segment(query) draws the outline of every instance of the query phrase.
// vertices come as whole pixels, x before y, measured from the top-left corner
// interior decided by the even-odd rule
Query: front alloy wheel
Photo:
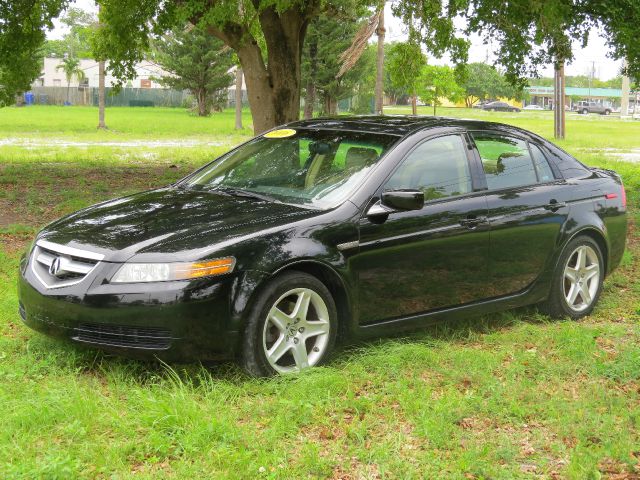
[[[336,338],[337,328],[337,310],[333,297],[324,283],[314,276],[299,271],[290,271],[278,275],[269,281],[262,289],[247,316],[247,322],[243,339],[242,356],[243,367],[251,374],[260,377],[297,372],[323,363],[331,353]]]
[[[301,370],[316,365],[323,356],[329,344],[330,325],[328,308],[319,294],[308,288],[296,288],[286,292],[278,298],[270,310],[264,325],[262,339],[263,348],[267,359],[272,368],[279,373],[288,373]]]

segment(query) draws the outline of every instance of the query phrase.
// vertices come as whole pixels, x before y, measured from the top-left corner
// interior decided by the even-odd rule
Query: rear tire
[[[605,116],[610,115],[611,111],[609,110],[605,110],[604,113]]]
[[[242,347],[242,365],[249,374],[258,377],[264,377],[295,372],[319,365],[326,361],[334,347],[337,330],[337,311],[335,303],[329,291],[324,284],[315,277],[302,272],[290,271],[275,277],[262,291],[249,312]]]
[[[585,115],[589,113],[590,112],[586,109],[584,109],[580,112]]]
[[[551,284],[551,289],[548,299],[539,305],[540,309],[553,318],[569,317],[576,320],[590,314],[596,305],[602,290],[602,286],[604,275],[604,263],[602,253],[599,246],[590,236],[579,236],[569,242],[561,253]]]

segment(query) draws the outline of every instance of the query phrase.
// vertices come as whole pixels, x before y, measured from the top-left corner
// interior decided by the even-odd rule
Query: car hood
[[[89,207],[56,221],[45,228],[39,238],[62,245],[103,253],[106,261],[124,261],[137,254],[146,253],[161,253],[167,258],[200,258],[217,243],[237,240],[241,237],[255,234],[263,230],[280,227],[294,221],[320,214],[320,211],[285,204],[197,191],[173,188],[164,188],[117,199]]]

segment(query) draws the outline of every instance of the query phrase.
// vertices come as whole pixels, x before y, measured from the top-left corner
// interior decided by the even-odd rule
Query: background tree
[[[322,113],[326,115],[336,115],[338,101],[347,98],[353,97],[357,92],[364,96],[367,90],[372,90],[371,77],[375,70],[375,59],[370,54],[361,54],[355,64],[341,74],[342,68],[341,54],[348,49],[361,24],[365,20],[361,18],[342,18],[338,19],[323,15],[314,20],[310,26],[303,58],[302,71],[303,82],[308,87],[305,111],[308,103],[312,106],[318,97],[322,102]],[[369,89],[363,84],[368,82]],[[331,41],[325,40],[331,37]]]
[[[422,80],[421,76],[427,61],[426,55],[422,53],[420,46],[416,43],[410,41],[408,42],[401,42],[390,45],[387,51],[389,77],[390,83],[394,88],[401,89],[407,92],[411,96],[412,102],[412,114],[417,115],[417,96],[421,86]]]
[[[62,70],[65,76],[67,83],[67,103],[70,103],[70,84],[74,77],[76,77],[78,81],[82,80],[85,76],[84,72],[80,66],[80,61],[78,58],[67,55],[62,59],[60,64],[55,69],[59,71]]]
[[[433,115],[436,116],[436,107],[441,104],[441,99],[445,98],[453,102],[457,102],[465,98],[465,90],[457,83],[456,76],[453,69],[447,66],[429,65],[425,65],[422,70],[420,77],[421,81],[418,90],[418,95],[423,102],[430,103],[433,107]]]
[[[32,82],[41,74],[41,49],[45,40],[45,30],[53,28],[52,20],[59,15],[66,2],[60,1],[53,1],[35,2],[31,0],[12,0],[10,1],[0,1],[0,106],[14,103],[16,95],[28,89]]]
[[[201,26],[190,29],[177,29],[164,35],[154,43],[153,59],[165,70],[169,72],[174,76],[166,76],[158,80],[162,84],[180,90],[188,90],[196,97],[199,116],[206,116],[210,114],[212,108],[220,109],[220,95],[226,95],[226,90],[234,81],[233,76],[228,73],[234,64],[233,51],[224,45],[222,41],[206,33]]]
[[[461,85],[465,93],[465,104],[470,109],[476,102],[491,99],[496,99],[500,97],[509,97],[513,90],[506,80],[504,76],[497,71],[495,67],[484,63],[470,63],[465,68]]]

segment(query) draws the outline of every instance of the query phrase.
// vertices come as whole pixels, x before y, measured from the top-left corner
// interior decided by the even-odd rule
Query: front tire
[[[567,316],[574,320],[589,315],[595,307],[601,293],[604,274],[604,263],[602,253],[598,245],[591,237],[579,236],[568,243],[561,254],[553,276],[550,295],[546,301],[540,304],[541,309],[555,319]]]
[[[275,277],[262,291],[250,312],[245,331],[242,350],[242,365],[252,376],[263,377],[297,372],[321,364],[326,361],[334,347],[337,330],[337,311],[334,300],[325,285],[315,277],[301,272],[290,271]]]

